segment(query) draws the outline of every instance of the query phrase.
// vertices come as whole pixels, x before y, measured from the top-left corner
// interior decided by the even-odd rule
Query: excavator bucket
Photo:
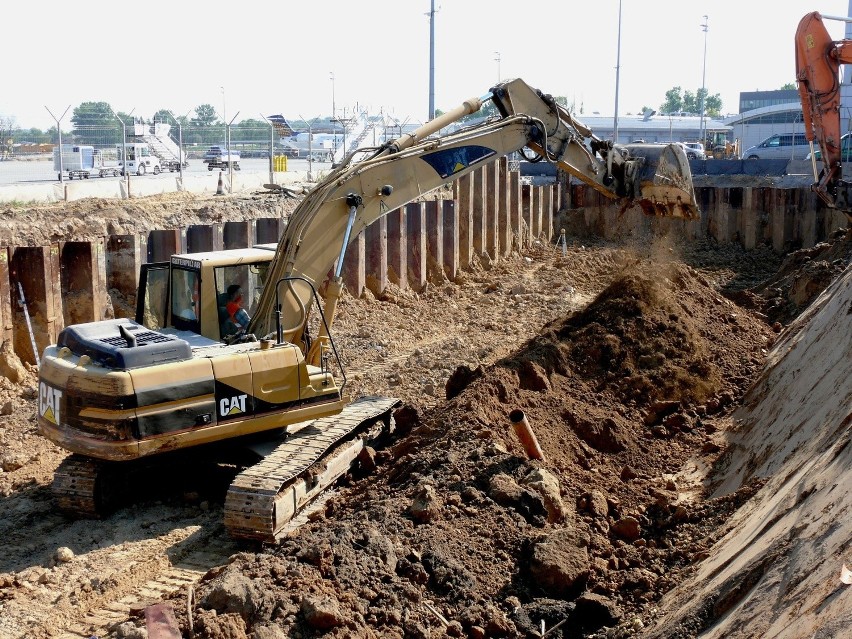
[[[632,159],[644,158],[634,177],[634,188],[635,202],[639,204],[646,215],[691,219],[698,219],[700,214],[695,198],[690,167],[684,149],[678,144],[655,145],[651,144],[630,144],[626,146]]]

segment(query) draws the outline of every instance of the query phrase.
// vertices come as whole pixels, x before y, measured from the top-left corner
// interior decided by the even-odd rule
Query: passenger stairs
[[[158,122],[152,124],[134,123],[134,136],[148,144],[152,152],[160,161],[163,167],[177,167],[181,158],[179,146],[170,135],[170,124]],[[184,168],[188,165],[184,155]]]
[[[371,147],[375,146],[374,142],[375,134],[378,125],[376,117],[370,117],[367,111],[363,111],[351,119],[343,122],[345,128],[351,123],[352,127],[346,129],[346,135],[347,143],[345,148],[341,145],[335,151],[333,161],[335,165],[342,161],[344,157],[344,151],[350,154],[363,146],[367,147]]]

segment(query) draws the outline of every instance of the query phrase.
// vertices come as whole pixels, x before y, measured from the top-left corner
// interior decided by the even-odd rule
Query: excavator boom
[[[625,206],[638,205],[646,214],[691,219],[698,218],[688,161],[679,145],[617,145],[599,138],[548,95],[534,89],[518,78],[493,87],[486,97],[467,100],[460,107],[373,151],[367,158],[339,166],[305,198],[292,215],[281,239],[269,279],[278,285],[266,286],[248,330],[258,335],[277,334],[297,343],[302,339],[310,293],[308,282],[318,285],[326,278],[337,259],[338,269],[330,285],[332,299],[340,284],[339,272],[347,243],[379,217],[502,156],[527,148],[611,198],[623,200]],[[478,111],[487,99],[494,103],[502,117],[439,137],[429,137],[470,113]],[[308,360],[315,364],[324,340],[320,339]],[[333,300],[325,320],[333,321]]]
[[[823,167],[818,177],[814,160],[815,184],[811,187],[828,206],[842,210],[852,221],[852,195],[849,184],[842,179],[841,132],[840,108],[841,104],[840,85],[840,65],[852,62],[852,41],[833,41],[828,33],[821,14],[813,12],[806,15],[800,20],[795,37],[796,78],[801,101],[806,137],[810,143],[816,140],[820,148]]]

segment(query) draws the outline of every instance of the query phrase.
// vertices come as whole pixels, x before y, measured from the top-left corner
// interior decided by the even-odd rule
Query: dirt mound
[[[701,558],[726,517],[757,486],[748,486],[725,498],[696,505],[690,500],[690,479],[677,473],[694,451],[704,449],[708,465],[719,450],[712,440],[716,420],[742,393],[762,363],[762,351],[772,333],[719,295],[688,268],[636,262],[585,310],[549,324],[521,349],[476,375],[454,375],[454,398],[425,413],[409,406],[398,412],[399,438],[374,456],[379,468],[371,477],[356,478],[309,523],[278,548],[235,556],[230,565],[203,581],[197,593],[195,637],[353,636],[523,636],[568,621],[548,635],[556,638],[618,625],[626,631],[642,627],[636,612],[676,584],[678,572]],[[524,410],[546,455],[544,463],[527,459],[506,418],[514,409]]]
[[[299,201],[277,195],[260,195],[252,196],[238,195],[219,197],[182,193],[170,194],[124,200],[91,198],[42,206],[22,208],[6,204],[0,207],[0,246],[45,246],[54,242],[72,239],[76,241],[89,240],[104,236],[146,232],[152,229],[176,228],[194,224],[206,224],[250,220],[263,217],[281,217],[292,212]]]
[[[784,259],[776,273],[770,278],[747,290],[725,293],[732,299],[743,306],[759,312],[766,316],[770,323],[788,324],[807,308],[813,301],[829,284],[837,279],[852,260],[852,232],[840,230],[832,235],[829,241],[820,243],[812,247],[791,252]]]

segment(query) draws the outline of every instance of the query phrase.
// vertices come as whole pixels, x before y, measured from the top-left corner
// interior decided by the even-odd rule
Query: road
[[[0,162],[0,185],[20,183],[30,183],[57,182],[57,173],[53,168],[53,162],[49,158],[40,160],[7,160]],[[269,158],[247,158],[240,160],[240,167],[242,171],[257,173],[269,172]],[[206,164],[199,159],[189,160],[189,166],[183,170],[185,174],[218,174],[216,170],[209,172]],[[310,165],[306,159],[296,159],[288,158],[288,171],[308,171]],[[144,176],[131,176],[131,180],[144,179],[173,179],[178,175],[167,171],[158,175],[148,174]],[[331,165],[325,162],[313,162],[313,171],[327,170]],[[90,179],[119,180],[124,178],[111,176],[103,178],[92,178]]]

